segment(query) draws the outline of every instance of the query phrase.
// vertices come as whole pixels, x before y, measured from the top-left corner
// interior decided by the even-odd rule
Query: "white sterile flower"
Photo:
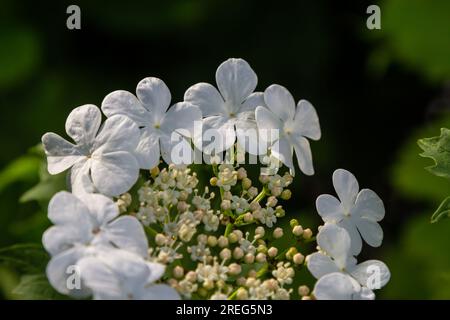
[[[331,195],[325,194],[318,197],[316,201],[316,207],[318,212],[324,221],[328,223],[334,223],[346,229],[350,235],[351,241],[351,250],[352,254],[356,255],[361,251],[362,245],[361,236],[370,246],[377,247],[381,245],[383,237],[383,231],[377,222],[382,220],[385,214],[384,206],[382,201],[375,192],[369,189],[362,189],[360,192],[358,182],[353,174],[346,170],[342,169],[337,169],[333,174],[332,178],[334,187],[340,200]]]
[[[47,266],[47,275],[51,284],[60,292],[66,294],[72,294],[66,285],[67,275],[66,270],[68,266],[73,265],[82,257],[90,254],[98,248],[108,247],[119,248],[130,251],[143,257],[147,257],[148,245],[145,233],[141,225],[137,219],[131,216],[123,216],[116,218],[119,214],[118,206],[110,199],[100,194],[84,194],[79,198],[68,192],[63,191],[56,194],[49,203],[48,214],[49,220],[55,224],[44,232],[42,241],[46,250],[51,254],[52,258]]]
[[[159,163],[160,155],[161,154],[165,162],[169,164],[180,159],[172,159],[172,155],[173,147],[183,142],[188,151],[191,149],[187,141],[181,137],[191,138],[193,135],[195,121],[201,121],[202,116],[199,108],[186,102],[177,103],[169,108],[171,97],[170,91],[164,82],[157,78],[149,77],[140,81],[137,86],[136,93],[137,97],[128,91],[120,90],[115,91],[107,95],[102,103],[102,110],[108,118],[118,114],[125,115],[132,119],[138,124],[141,129],[140,141],[136,151],[137,157],[139,164],[142,169],[149,169],[154,167]],[[190,155],[183,154],[180,161],[190,163],[192,160]],[[172,141],[172,133],[176,135]]]
[[[320,278],[316,283],[313,292],[313,294],[317,300],[372,300],[376,297],[371,290],[367,288],[361,287],[354,279],[347,275],[339,272],[335,272],[326,275]]]
[[[253,92],[257,84],[257,76],[250,66],[245,60],[232,58],[222,63],[218,68],[216,72],[216,81],[218,90],[210,84],[206,83],[199,83],[192,86],[187,90],[184,96],[185,101],[200,107],[203,114],[203,132],[213,128],[222,138],[222,144],[214,147],[216,153],[229,149],[235,142],[236,136],[240,145],[248,152],[252,154],[258,154],[257,145],[252,141],[246,141],[246,133],[250,139],[254,138],[248,133],[252,132],[255,140],[257,139],[255,116],[255,108],[258,106],[265,106],[262,92]],[[206,137],[196,137],[195,143],[199,148],[209,140]],[[213,150],[202,150],[208,154]],[[203,142],[203,139],[208,140]]]
[[[125,116],[119,115],[107,119],[101,128],[101,112],[95,105],[84,105],[74,109],[69,115],[66,122],[66,132],[77,144],[73,144],[54,133],[43,134],[42,141],[47,157],[49,174],[57,174],[71,168],[71,176],[72,192],[77,193],[98,191],[103,194],[110,196],[117,196],[129,190],[137,180],[139,172],[139,166],[134,154],[139,141],[139,128],[131,119]]]
[[[178,293],[170,286],[163,284],[155,284],[154,282],[161,278],[165,270],[165,266],[158,263],[147,262],[137,255],[121,250],[107,250],[96,255],[83,258],[78,263],[84,284],[92,290],[94,299],[101,300],[174,300],[180,299]]]
[[[294,174],[293,151],[295,151],[299,166],[302,172],[307,175],[313,175],[314,171],[312,161],[312,156],[309,143],[306,137],[315,140],[319,140],[321,136],[319,121],[315,108],[307,100],[300,100],[296,109],[294,99],[288,90],[282,86],[274,84],[268,87],[264,93],[264,98],[267,108],[260,106],[256,109],[256,120],[258,127],[258,131],[261,139],[268,142],[271,149],[271,155],[275,157],[285,164]],[[272,134],[275,129],[278,134]]]
[[[309,270],[313,276],[319,279],[326,275],[331,273],[340,272],[348,275],[355,279],[360,286],[370,289],[379,289],[385,285],[390,279],[390,273],[388,268],[383,262],[376,260],[369,260],[359,264],[350,252],[351,244],[350,236],[346,230],[333,224],[327,224],[321,228],[317,238],[317,242],[322,252],[316,252],[307,257],[307,265]]]

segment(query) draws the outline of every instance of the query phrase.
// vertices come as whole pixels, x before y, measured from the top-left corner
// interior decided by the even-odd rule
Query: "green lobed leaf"
[[[418,144],[424,152],[420,154],[421,156],[433,159],[436,164],[425,168],[435,175],[443,177],[450,178],[450,130],[445,128],[441,128],[441,135],[436,137],[426,138],[418,140]]]
[[[450,218],[450,196],[449,196],[442,202],[438,208],[433,214],[431,218],[431,222],[434,223],[439,221],[443,219],[444,218]]]

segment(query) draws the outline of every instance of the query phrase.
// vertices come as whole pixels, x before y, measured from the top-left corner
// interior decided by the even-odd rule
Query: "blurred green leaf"
[[[380,4],[382,15],[382,24],[381,35],[384,39],[383,48],[389,51],[393,58],[407,66],[420,72],[432,81],[440,81],[450,79],[450,41],[450,21],[449,17],[450,7],[450,1],[444,0],[427,1],[419,0],[397,0],[395,1],[384,1]]]
[[[18,272],[25,273],[42,273],[45,269],[49,259],[48,255],[44,248],[39,244],[18,244],[3,248],[0,249],[0,264],[7,266]]]
[[[433,214],[431,218],[431,222],[434,223],[439,221],[444,218],[449,218],[450,216],[450,196],[449,196],[442,202],[438,208]]]
[[[13,294],[17,295],[19,299],[34,300],[38,300],[63,299],[64,297],[54,290],[48,281],[45,274],[37,274],[35,275],[26,275],[22,276],[18,285],[13,291]]]
[[[443,177],[450,178],[450,130],[445,128],[441,128],[441,134],[442,135],[430,138],[425,138],[418,140],[418,145],[422,148],[424,152],[420,154],[421,156],[433,159],[435,163],[435,165],[425,168],[435,175]]]
[[[13,183],[20,181],[31,181],[36,179],[40,164],[41,160],[34,156],[30,155],[26,155],[19,158],[15,160],[5,167],[0,173],[0,192]]]

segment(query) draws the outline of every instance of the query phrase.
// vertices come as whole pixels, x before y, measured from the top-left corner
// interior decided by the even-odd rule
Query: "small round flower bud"
[[[274,258],[276,255],[277,257],[278,251],[279,250],[275,247],[270,247],[272,248],[269,248],[268,252],[267,252],[269,256],[269,257]]]
[[[289,200],[291,198],[292,194],[290,190],[289,189],[285,189],[281,194],[281,199],[285,200]]]
[[[291,218],[290,223],[291,228],[293,228],[298,225],[299,225],[299,223],[297,219],[292,219]]]
[[[244,251],[239,247],[236,247],[233,252],[233,258],[237,260],[241,259],[244,255]]]
[[[255,258],[254,254],[250,253],[247,253],[244,258],[244,262],[248,264],[252,264],[254,262]]]
[[[313,233],[312,233],[311,229],[307,228],[308,229],[303,230],[303,238],[307,240],[309,240],[312,236]]]
[[[227,260],[231,258],[231,253],[230,249],[226,248],[225,248],[220,252],[220,256],[222,260]]]
[[[256,197],[258,194],[258,189],[255,187],[250,187],[247,192],[248,192],[248,195],[252,198]]]
[[[159,233],[155,236],[155,241],[158,246],[163,246],[166,242],[166,238],[163,234]]]
[[[182,278],[184,274],[184,270],[183,267],[179,266],[176,266],[173,270],[173,276],[177,279],[178,279]]]
[[[241,277],[236,280],[237,285],[242,286],[244,286],[246,283],[247,279],[245,277]]]
[[[160,171],[157,165],[156,167],[155,167],[150,170],[150,175],[151,173],[152,178],[154,178],[159,175]]]
[[[177,208],[179,212],[184,212],[188,210],[189,206],[185,201],[179,201],[177,205]]]
[[[263,253],[261,252],[257,254],[256,257],[256,261],[261,263],[266,261],[266,255]]]
[[[225,191],[223,195],[223,199],[227,200],[231,200],[232,198],[232,193],[229,191]]]
[[[233,233],[237,236],[237,241],[240,241],[243,237],[243,232],[241,230],[237,229],[232,232]]]
[[[264,244],[260,244],[257,248],[257,252],[260,253],[260,252],[265,253],[267,252],[267,248]]]
[[[270,196],[267,201],[267,206],[271,207],[275,207],[276,206],[278,201],[276,197],[272,196]]]
[[[273,237],[276,239],[278,239],[282,237],[283,235],[283,229],[282,229],[278,227],[273,231]]]
[[[223,201],[222,199],[221,205],[221,209],[224,210],[229,210],[231,207],[231,201],[229,200],[224,199]]]
[[[192,282],[196,282],[197,280],[197,275],[195,271],[190,271],[186,274],[185,278],[187,281]]]
[[[309,296],[304,296],[300,299],[303,300],[311,300],[313,299]]]
[[[264,237],[265,233],[264,227],[260,226],[258,226],[255,230],[255,235],[259,236],[257,237],[260,238]]]
[[[189,193],[185,190],[181,190],[183,191],[180,191],[178,199],[181,201],[186,201],[188,199],[189,195]]]
[[[224,237],[225,236],[220,236],[218,240],[218,243],[219,247],[223,248],[227,247],[229,243],[228,238]]]
[[[295,247],[291,247],[286,253],[286,259],[291,260],[296,253],[297,253],[297,249]]]
[[[283,206],[277,206],[275,212],[276,217],[280,218],[285,216],[285,210],[281,207]]]
[[[261,205],[257,202],[252,202],[250,205],[250,210],[252,211],[256,211],[261,209]]]
[[[197,291],[197,292],[199,295],[200,296],[204,298],[208,295],[208,291],[204,288],[199,288]]]
[[[243,218],[244,222],[251,222],[253,219],[253,217],[251,213],[249,212],[248,212],[244,214]]]
[[[240,288],[237,290],[236,297],[239,300],[247,300],[248,298],[248,293],[246,289],[244,288]]]
[[[278,186],[276,186],[271,189],[271,194],[276,197],[280,196],[282,192],[283,188]]]
[[[216,177],[212,177],[210,180],[210,185],[212,186],[216,186],[218,181],[218,178]]]
[[[303,297],[308,295],[310,291],[310,289],[305,285],[301,285],[303,286],[299,286],[298,290],[298,294]]]
[[[256,278],[257,273],[256,270],[253,269],[249,271],[248,273],[249,281],[250,279],[251,278]]]
[[[197,236],[197,241],[200,243],[206,244],[208,239],[207,235],[203,234],[201,234]]]
[[[236,243],[238,240],[238,236],[233,232],[228,235],[228,239],[230,243]]]
[[[260,175],[259,177],[259,181],[263,184],[267,184],[269,182],[270,178],[268,175]]]
[[[214,281],[207,279],[203,282],[203,288],[207,289],[205,290],[210,290],[214,288]]]
[[[241,180],[245,178],[247,178],[247,173],[245,169],[241,167],[237,171],[237,179]]]
[[[229,270],[229,273],[232,275],[237,275],[241,273],[242,269],[240,265],[236,263],[233,263],[228,266]]]
[[[178,281],[176,279],[170,278],[172,279],[168,279],[167,282],[170,286],[174,288],[178,285]]]
[[[304,256],[300,253],[296,253],[293,257],[293,262],[298,265],[302,264],[304,261]]]
[[[303,234],[303,230],[302,226],[298,225],[296,226],[292,229],[292,233],[296,236],[301,236]]]
[[[249,189],[252,185],[252,181],[248,178],[247,177],[243,179],[242,182],[242,186],[244,190],[245,190]]]
[[[214,247],[216,246],[218,242],[217,237],[211,235],[209,236],[208,237],[207,243],[209,245],[207,246]]]

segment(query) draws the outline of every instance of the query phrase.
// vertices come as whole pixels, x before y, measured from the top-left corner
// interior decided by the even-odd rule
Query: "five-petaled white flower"
[[[370,289],[360,286],[356,280],[345,274],[338,272],[334,272],[321,277],[316,283],[313,292],[314,297],[318,300],[373,300],[375,297],[373,293]]]
[[[50,174],[57,174],[71,168],[71,177],[72,192],[76,193],[91,192],[97,191],[108,196],[116,196],[129,190],[137,180],[139,172],[139,167],[134,152],[139,140],[139,128],[132,120],[124,116],[117,116],[107,119],[101,128],[101,111],[94,105],[84,105],[74,109],[69,115],[66,122],[66,132],[77,144],[73,144],[54,133],[47,133],[43,135],[42,140],[48,163],[48,170]]]
[[[47,275],[51,284],[60,292],[66,294],[77,294],[77,292],[71,292],[66,285],[66,279],[68,275],[66,271],[67,267],[75,264],[81,257],[95,253],[101,248],[106,247],[119,248],[130,251],[144,258],[148,256],[148,245],[146,236],[142,226],[136,218],[131,216],[124,216],[118,217],[119,211],[117,204],[105,196],[98,194],[83,194],[79,198],[70,193],[63,191],[58,193],[51,199],[48,209],[48,218],[55,224],[44,232],[42,241],[46,250],[51,254],[52,258],[47,267]]]
[[[390,279],[390,273],[388,268],[383,262],[376,260],[369,260],[359,264],[350,252],[351,244],[350,236],[346,230],[334,224],[327,224],[321,228],[317,238],[317,242],[322,252],[317,252],[312,254],[307,257],[307,265],[309,270],[313,276],[319,279],[326,275],[331,273],[340,272],[350,276],[362,287],[369,289],[365,291],[367,295],[373,289],[379,289],[385,285]]]
[[[268,87],[264,93],[264,100],[267,107],[259,106],[256,109],[256,119],[260,139],[267,142],[271,150],[271,155],[278,159],[288,167],[294,174],[293,152],[295,152],[301,171],[307,175],[313,175],[314,171],[311,152],[310,145],[306,137],[315,140],[319,140],[321,136],[319,121],[315,108],[306,100],[300,100],[296,109],[294,99],[288,90],[282,86],[274,84]]]
[[[145,261],[140,257],[132,253],[122,250],[114,249],[116,250],[105,250],[93,256],[89,256],[81,259],[78,263],[80,274],[84,284],[92,291],[94,299],[101,300],[180,300],[179,294],[173,288],[168,285],[154,283],[164,274],[165,266],[161,264]]]
[[[384,206],[382,201],[375,192],[369,189],[362,189],[360,192],[358,182],[353,174],[346,170],[342,169],[337,169],[333,174],[332,178],[334,187],[340,201],[333,196],[328,194],[320,195],[316,201],[316,207],[318,212],[326,223],[334,223],[346,229],[350,236],[351,240],[351,251],[353,255],[357,255],[361,251],[362,245],[361,236],[370,246],[377,247],[381,245],[383,237],[383,231],[377,222],[383,219],[385,212]]]
[[[208,83],[199,83],[192,86],[185,92],[184,100],[200,107],[204,117],[203,122],[203,132],[207,132],[211,129],[216,130],[222,141],[215,141],[213,149],[215,153],[219,153],[230,148],[236,142],[236,135],[239,144],[248,152],[254,154],[258,154],[258,145],[252,141],[248,141],[248,139],[257,139],[257,134],[255,118],[255,110],[257,106],[265,106],[262,92],[254,92],[257,85],[257,76],[250,66],[245,60],[232,58],[222,63],[218,68],[216,72],[216,81],[218,89]],[[195,144],[206,153],[210,153],[213,151],[203,147],[209,139],[206,134],[195,137]]]
[[[107,117],[112,117],[116,115],[126,115],[137,123],[141,129],[140,140],[136,150],[136,154],[139,164],[142,169],[149,169],[158,165],[161,154],[165,162],[169,164],[173,162],[172,155],[172,151],[175,145],[180,144],[184,144],[185,150],[191,150],[189,143],[184,138],[192,138],[194,131],[194,122],[198,121],[200,124],[202,116],[199,108],[187,102],[183,102],[177,103],[169,108],[171,97],[170,91],[164,82],[157,78],[149,77],[140,81],[137,86],[136,93],[137,97],[128,91],[120,90],[115,91],[107,95],[102,102],[102,110]],[[182,154],[180,161],[185,164],[192,162],[192,154]]]

